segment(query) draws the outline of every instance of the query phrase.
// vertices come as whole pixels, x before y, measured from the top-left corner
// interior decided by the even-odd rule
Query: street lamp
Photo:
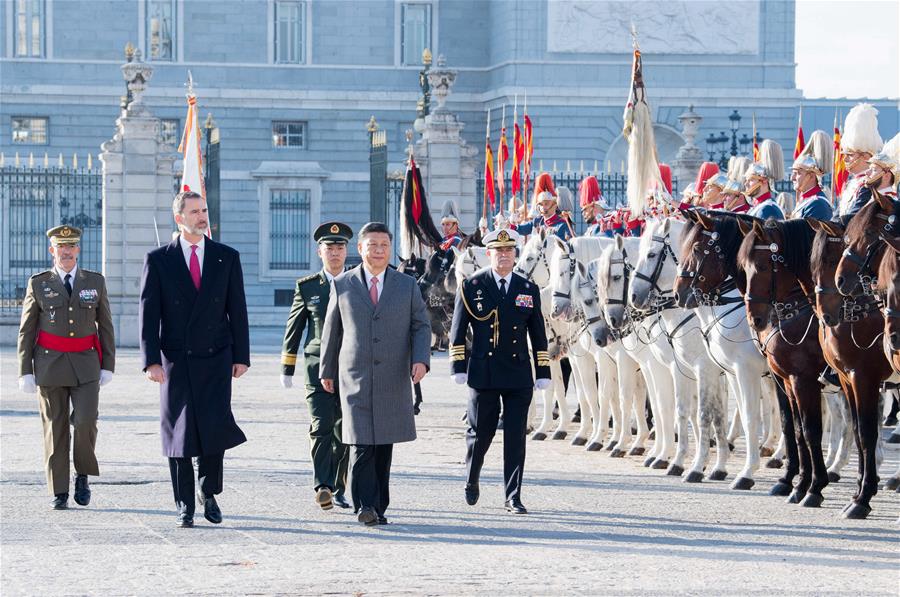
[[[728,117],[730,128],[730,135],[724,131],[720,131],[717,135],[711,132],[706,139],[706,151],[709,157],[709,161],[716,162],[723,169],[727,168],[729,157],[748,154],[753,141],[745,132],[739,136],[740,123],[743,118],[735,108]]]
[[[731,125],[731,145],[730,152],[731,156],[738,156],[737,133],[741,119],[741,117],[735,108],[729,118]]]

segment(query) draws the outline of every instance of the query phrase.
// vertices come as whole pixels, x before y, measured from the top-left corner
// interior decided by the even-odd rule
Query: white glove
[[[541,378],[536,380],[534,385],[535,389],[539,390],[543,390],[548,389],[551,385],[551,379]]]
[[[517,210],[513,212],[512,213],[509,218],[509,222],[514,225],[517,225],[521,223],[521,219],[518,210]]]
[[[467,383],[467,373],[458,373],[450,375],[452,379],[457,385],[462,385]]]
[[[106,370],[101,370],[100,374],[99,385],[104,386],[109,383],[112,379],[114,374],[110,371]]]
[[[285,375],[280,375],[280,381],[282,388],[292,388],[293,384],[293,376]]]
[[[34,374],[27,374],[18,378],[18,386],[21,391],[25,393],[32,394],[36,393],[37,389]]]

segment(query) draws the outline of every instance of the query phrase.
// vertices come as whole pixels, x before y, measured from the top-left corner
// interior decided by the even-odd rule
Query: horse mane
[[[870,200],[854,215],[846,227],[845,231],[847,238],[857,238],[863,236],[867,229],[873,225],[878,205],[876,201]]]
[[[812,246],[815,235],[815,231],[804,218],[784,221],[776,221],[776,225],[780,230],[784,245],[783,253],[787,267],[796,274],[810,271],[810,262]]]
[[[612,244],[604,248],[599,258],[595,259],[596,265],[596,270],[597,274],[596,281],[600,283],[597,284],[598,297],[603,301],[607,300],[608,296],[607,291],[609,275],[610,275],[610,262],[613,250],[615,250],[615,245]]]
[[[599,257],[607,244],[613,240],[605,237],[574,237],[569,242],[576,260],[582,263],[586,263]]]
[[[752,224],[756,218],[745,214],[725,213],[718,213],[713,216],[715,221],[715,230],[719,235],[719,242],[723,252],[725,271],[738,282],[739,288],[744,286],[746,278],[738,256],[744,237],[738,223],[739,220]]]
[[[829,245],[829,239],[834,237],[825,229],[823,228],[816,232],[812,245],[810,257],[810,267],[813,280],[820,280],[830,272],[825,271],[826,263],[827,249]],[[832,222],[831,225],[838,228],[843,232],[845,226],[836,222]]]

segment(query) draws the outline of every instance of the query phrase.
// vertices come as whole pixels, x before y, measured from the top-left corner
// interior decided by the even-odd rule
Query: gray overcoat
[[[414,278],[389,268],[386,270],[381,296],[377,306],[373,305],[366,287],[363,269],[360,265],[335,277],[332,283],[331,296],[325,318],[321,343],[320,378],[337,380],[343,410],[342,443],[354,445],[378,445],[414,441],[416,435],[410,374],[412,363],[423,363],[430,368],[431,329],[422,297]]]

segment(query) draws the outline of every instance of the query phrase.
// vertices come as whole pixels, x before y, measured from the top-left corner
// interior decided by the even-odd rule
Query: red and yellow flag
[[[756,127],[755,114],[753,114],[752,123],[753,127],[752,134],[753,161],[754,162],[759,162],[760,158],[760,152],[757,133]]]
[[[491,209],[493,210],[496,202],[495,187],[494,165],[493,163],[494,159],[491,146],[489,140],[486,140],[485,155],[484,182],[484,199],[486,207],[489,198]]]
[[[801,107],[799,116],[798,121],[798,128],[793,157],[795,160],[799,157],[803,150],[805,146],[805,142],[804,137],[802,126],[802,107]]]
[[[418,170],[412,155],[410,155],[409,164],[409,168],[411,176],[411,183],[412,193],[411,210],[413,219],[417,225],[421,219],[423,201],[422,200],[422,191],[420,185],[421,181]]]
[[[505,194],[505,183],[504,179],[505,165],[509,158],[509,150],[505,125],[501,129],[501,135],[499,143],[497,161],[497,169],[496,176],[498,193],[501,203],[500,210],[504,209],[502,204]]]
[[[520,165],[524,157],[525,148],[522,137],[520,128],[518,122],[514,122],[514,139],[513,144],[514,152],[512,176],[511,187],[511,191],[513,195],[522,190]]]
[[[835,118],[834,129],[834,160],[832,176],[832,201],[838,202],[844,186],[849,176],[845,161],[840,149],[841,141],[841,133]]]

